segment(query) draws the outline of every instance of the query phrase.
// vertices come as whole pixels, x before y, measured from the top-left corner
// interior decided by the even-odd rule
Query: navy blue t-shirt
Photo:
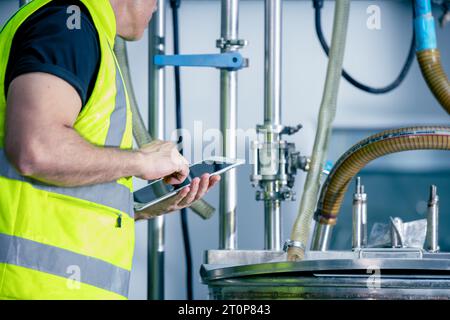
[[[64,80],[74,87],[80,96],[83,106],[86,104],[94,88],[100,62],[100,46],[97,32],[87,8],[78,0],[54,0],[31,15],[20,27],[14,37],[5,78],[5,92],[7,93],[10,83],[17,77],[24,74],[35,72],[42,72],[54,75]],[[73,28],[70,19],[75,12],[67,9],[71,5],[77,5],[80,9],[80,29]]]

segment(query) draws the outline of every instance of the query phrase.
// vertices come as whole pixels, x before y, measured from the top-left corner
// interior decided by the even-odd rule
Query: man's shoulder
[[[10,59],[5,77],[5,93],[13,79],[23,74],[35,72],[43,72],[52,74],[70,83],[79,93],[83,103],[87,101],[94,88],[100,57],[100,45],[99,36],[88,11],[80,1],[71,0],[55,0],[34,12],[20,27],[15,34],[11,50],[12,54]],[[80,10],[73,10],[72,5],[77,5]],[[74,14],[80,17],[73,16]]]
[[[54,31],[54,28],[60,28],[72,31],[83,33],[95,31],[96,32],[93,20],[88,10],[81,1],[71,0],[53,0],[53,1],[41,8],[30,16],[25,23],[28,25],[28,29],[30,28],[45,27],[49,32]]]

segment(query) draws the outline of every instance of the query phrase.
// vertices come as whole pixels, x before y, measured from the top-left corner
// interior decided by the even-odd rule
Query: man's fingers
[[[175,185],[180,184],[185,181],[189,174],[189,167],[183,166],[177,171],[168,176],[164,177],[163,181],[167,184]]]
[[[190,186],[190,191],[186,196],[178,205],[184,207],[190,205],[195,199],[196,194],[197,194],[200,182],[200,179],[198,178],[194,178],[191,183]]]
[[[175,173],[172,175],[164,177],[164,181],[166,184],[177,185],[181,184],[185,179],[185,177],[183,178],[182,176]]]
[[[204,196],[208,190],[209,184],[210,175],[209,174],[205,174],[201,176],[201,178],[198,191],[195,197],[195,200],[198,200]]]
[[[189,166],[185,164],[180,167],[179,171],[177,171],[177,178],[182,182],[188,177],[189,173]]]
[[[191,188],[190,187],[186,187],[179,191],[178,193],[171,202],[170,209],[172,211],[177,210],[179,205],[180,205],[181,201],[183,201],[189,193]]]
[[[209,189],[216,185],[221,179],[221,177],[219,176],[214,176],[210,177],[209,181],[209,185],[208,189]]]

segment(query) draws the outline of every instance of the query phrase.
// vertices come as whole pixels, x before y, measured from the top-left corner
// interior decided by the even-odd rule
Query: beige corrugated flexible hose
[[[450,114],[450,83],[442,65],[441,61],[441,57],[439,49],[430,49],[417,52],[417,57],[420,67],[423,76],[426,81],[427,85],[443,108]]]
[[[146,128],[144,121],[138,107],[137,101],[132,83],[128,59],[126,41],[119,37],[116,38],[114,50],[118,61],[127,90],[133,117],[133,135],[139,148],[153,140]],[[201,199],[194,202],[190,207],[194,212],[204,219],[209,219],[213,214],[216,209],[202,199]],[[167,189],[165,188],[164,184],[160,184],[155,191],[156,194],[161,195],[167,193]]]
[[[316,217],[316,222],[325,225],[334,225],[336,221],[344,196],[353,177],[371,161],[389,154],[412,150],[450,150],[450,126],[421,126],[419,127],[411,127],[387,130],[369,137],[356,144],[340,157],[333,168],[322,188],[317,208]]]
[[[304,259],[305,252],[319,191],[321,174],[325,161],[333,122],[335,117],[338,92],[341,78],[348,24],[350,5],[350,0],[341,0],[335,2],[335,8],[332,39],[326,79],[323,97],[319,113],[318,124],[311,161],[304,188],[298,215],[293,227],[291,234],[291,243],[297,243],[301,245],[294,245],[289,247],[287,252],[289,261],[296,261]]]

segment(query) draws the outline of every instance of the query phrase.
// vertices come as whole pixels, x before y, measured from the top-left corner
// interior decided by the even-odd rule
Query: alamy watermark
[[[194,121],[193,126],[193,130],[189,130],[184,128],[175,130],[168,136],[168,140],[173,141],[178,141],[177,148],[179,151],[183,149],[185,155],[190,163],[198,162],[208,158],[223,156],[225,154],[230,154],[230,150],[226,149],[234,145],[236,149],[236,158],[242,159],[249,163],[252,163],[251,149],[250,147],[251,141],[255,141],[258,137],[256,129],[252,128],[246,129],[238,128],[234,130],[229,129],[224,132],[217,128],[211,128],[205,129],[202,121]],[[177,139],[182,135],[182,140]]]
[[[381,22],[381,8],[377,5],[370,5],[369,7],[368,5],[366,12],[369,16],[366,21],[366,25],[369,30],[381,30],[382,27]]]
[[[368,278],[366,284],[368,289],[372,291],[379,290],[381,287],[381,272],[379,266],[370,266],[366,269],[367,274],[371,274]]]
[[[69,16],[66,21],[66,25],[69,30],[80,30],[81,28],[81,11],[79,6],[75,5],[69,5],[67,9],[67,13]]]
[[[80,289],[81,285],[81,268],[77,265],[71,265],[67,267],[66,272],[66,273],[70,275],[67,277],[66,285],[68,289],[72,290],[76,290]]]

